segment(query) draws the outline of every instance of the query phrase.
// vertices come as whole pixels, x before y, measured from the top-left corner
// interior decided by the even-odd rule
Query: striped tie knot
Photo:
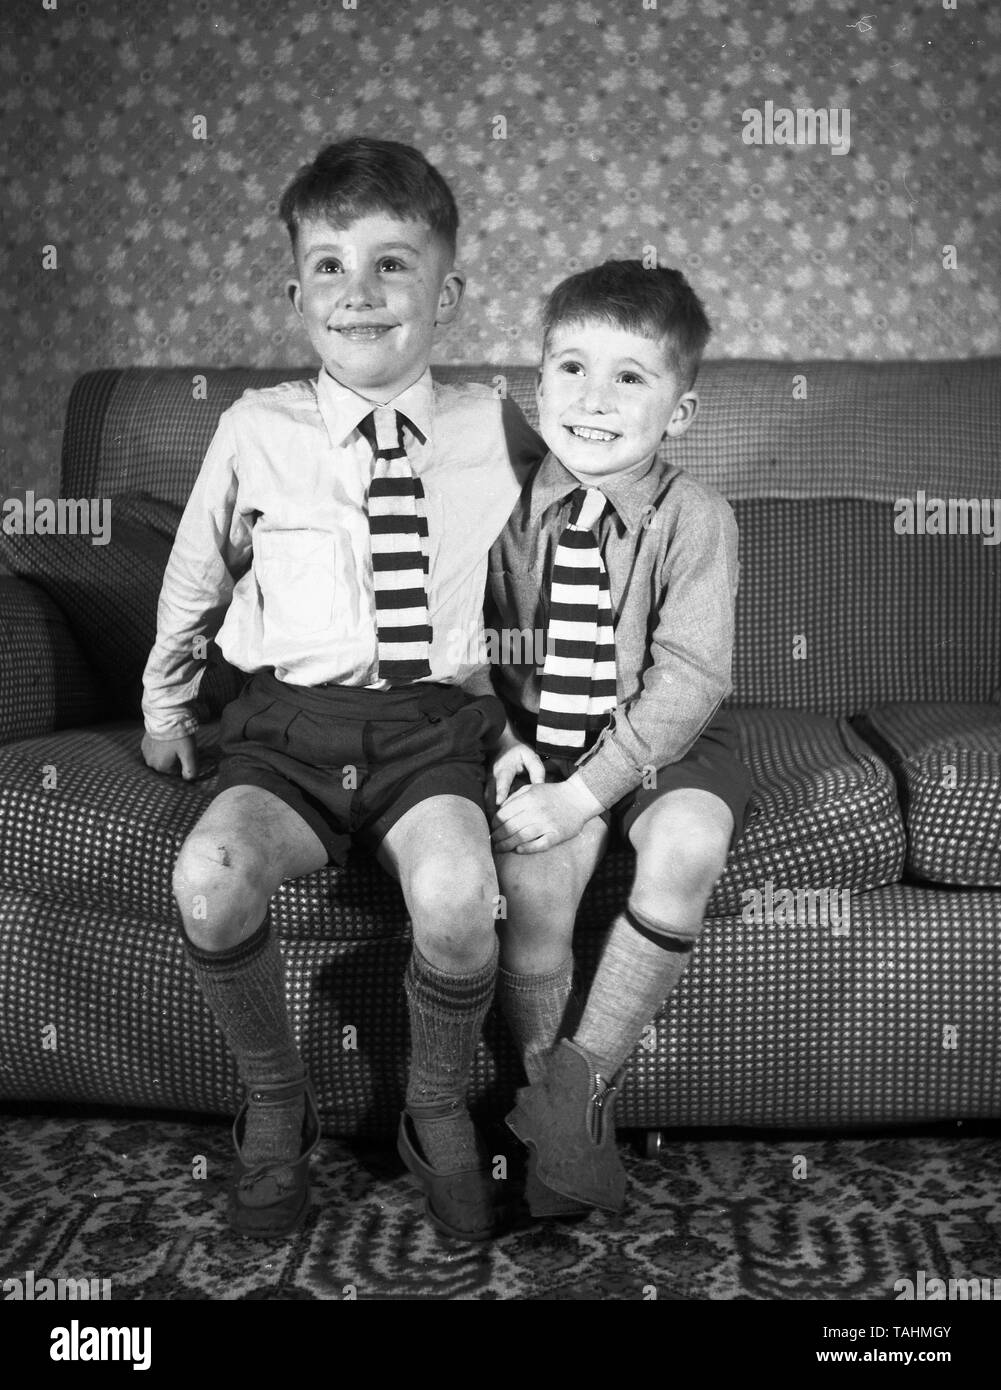
[[[359,432],[371,443],[374,453],[374,465],[368,493],[368,514],[375,598],[379,677],[397,684],[406,684],[430,674],[430,646],[432,631],[429,618],[426,579],[429,569],[427,520],[423,510],[424,490],[407,457],[403,428],[409,421],[391,407],[380,406],[358,424]]]
[[[600,519],[606,507],[607,499],[600,489],[580,487],[571,496],[571,509],[569,525],[575,530],[591,531]]]
[[[536,739],[538,751],[551,756],[573,756],[592,742],[617,702],[614,636],[609,582],[594,529],[605,509],[607,500],[598,488],[578,488],[571,496],[570,518],[556,548],[549,585],[549,616]]]

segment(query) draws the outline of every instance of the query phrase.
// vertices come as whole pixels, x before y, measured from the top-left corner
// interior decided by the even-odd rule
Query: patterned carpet
[[[222,1220],[222,1190],[229,1162],[228,1127],[217,1120],[42,1114],[24,1105],[0,1115],[0,1278],[110,1278],[114,1299],[213,1300],[643,1300],[892,1300],[897,1279],[1001,1276],[1001,1149],[998,1125],[956,1126],[878,1136],[675,1136],[658,1157],[647,1160],[623,1138],[622,1152],[630,1177],[629,1204],[621,1218],[595,1214],[575,1225],[520,1225],[487,1247],[456,1246],[436,1234],[423,1219],[420,1198],[391,1148],[360,1147],[325,1138],[313,1161],[314,1205],[302,1230],[272,1247],[232,1238]]]

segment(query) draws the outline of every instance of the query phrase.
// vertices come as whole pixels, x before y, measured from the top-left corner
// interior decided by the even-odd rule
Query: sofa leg
[[[637,1146],[642,1156],[648,1159],[655,1159],[661,1156],[665,1142],[663,1131],[656,1129],[648,1129],[637,1133]]]

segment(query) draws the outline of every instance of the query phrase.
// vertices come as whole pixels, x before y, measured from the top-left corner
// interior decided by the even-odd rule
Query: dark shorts
[[[255,785],[275,794],[301,816],[318,835],[333,863],[344,864],[352,838],[374,850],[403,814],[431,796],[459,795],[484,808],[485,750],[504,727],[503,705],[494,697],[473,698],[455,686],[427,684],[377,691],[342,686],[302,687],[283,682],[269,672],[259,672],[249,679],[240,696],[224,708],[220,729],[220,766],[217,793],[234,786]]]
[[[733,817],[733,829],[730,845],[731,850],[736,846],[743,832],[751,797],[751,777],[738,752],[739,743],[735,726],[725,711],[719,711],[684,757],[657,770],[654,787],[640,786],[625,796],[602,816],[612,831],[611,847],[628,846],[630,830],[640,813],[673,790],[698,789],[710,792],[726,803]],[[573,761],[546,757],[544,761],[549,782],[566,780],[575,770]]]

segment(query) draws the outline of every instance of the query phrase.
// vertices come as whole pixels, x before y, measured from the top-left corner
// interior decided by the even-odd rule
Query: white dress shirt
[[[308,687],[329,682],[381,690],[388,684],[378,678],[375,609],[366,498],[373,467],[373,450],[356,426],[375,406],[321,371],[316,381],[290,382],[262,390],[249,390],[223,414],[180,522],[159,598],[157,639],[145,669],[143,709],[147,731],[157,739],[192,733],[198,724],[190,710],[204,668],[197,639],[215,637],[226,659],[245,672],[271,668],[279,679]],[[446,386],[433,383],[429,371],[390,403],[417,429],[404,429],[408,457],[423,486],[429,534],[430,683],[462,684],[483,665],[482,612],[488,553],[512,510],[527,472],[544,449],[512,402],[503,402],[485,385]]]

